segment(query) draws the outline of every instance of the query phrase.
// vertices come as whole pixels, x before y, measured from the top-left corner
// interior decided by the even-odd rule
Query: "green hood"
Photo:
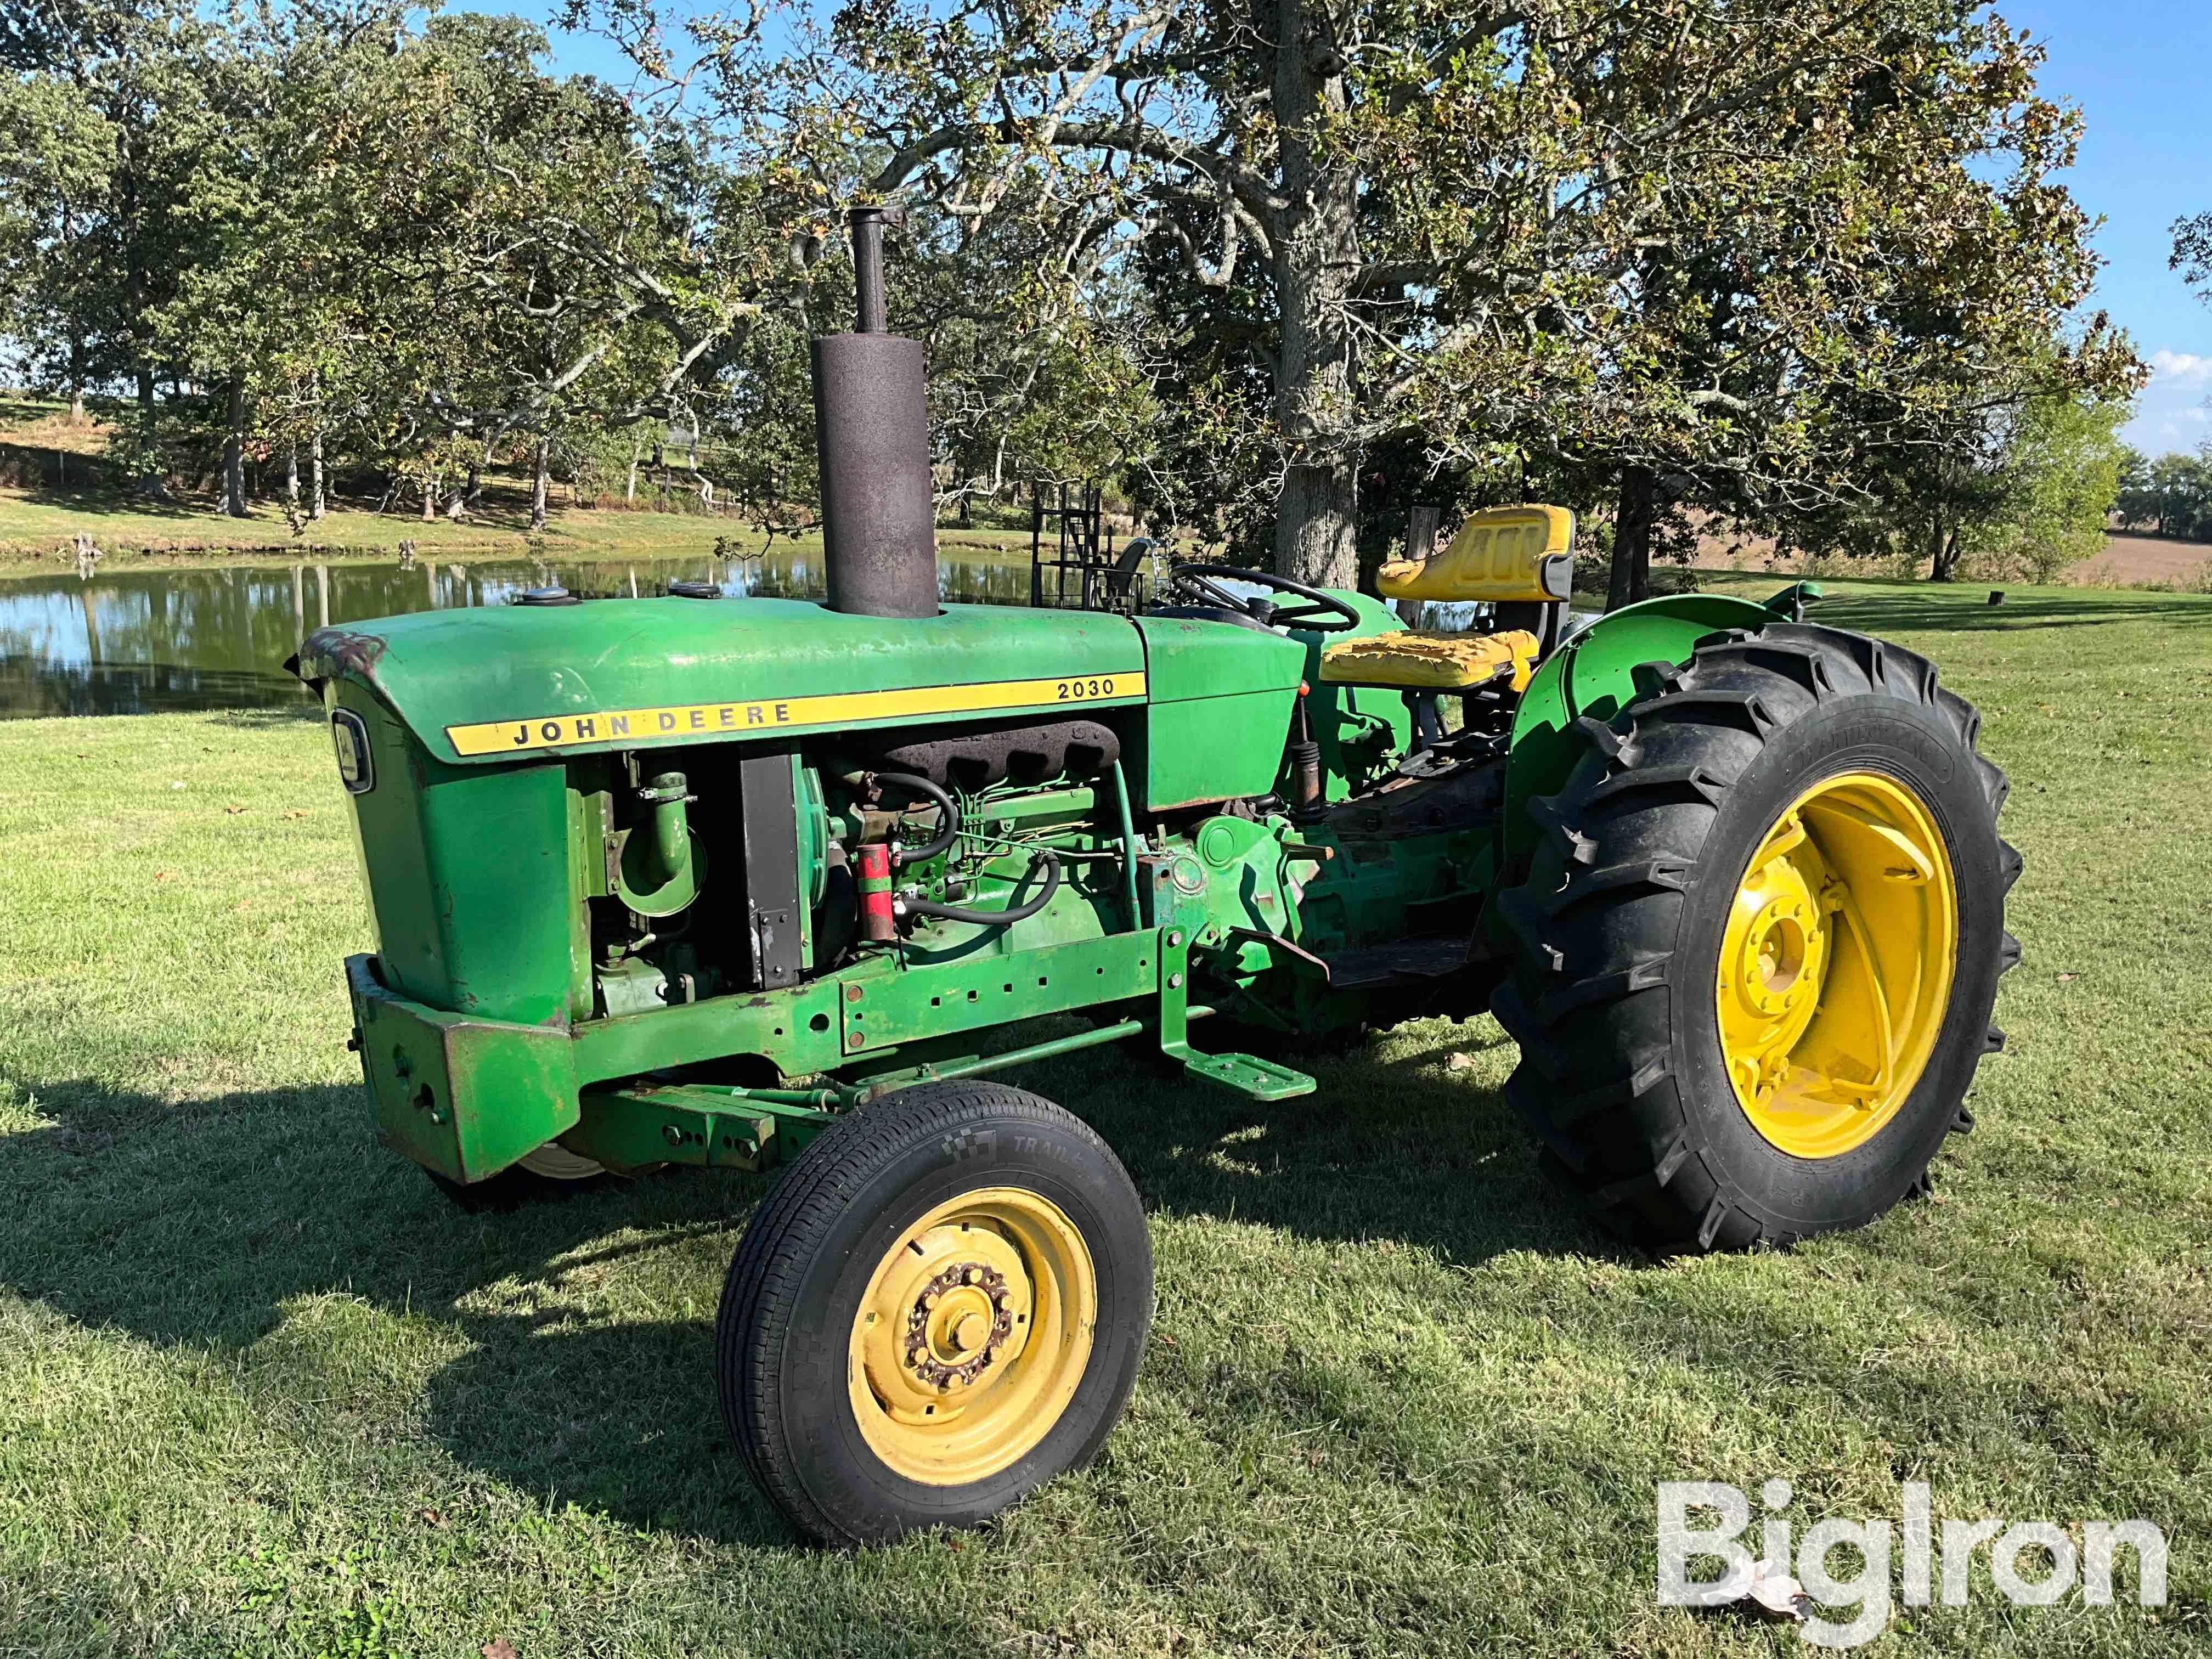
[[[311,684],[346,678],[370,690],[438,760],[474,764],[532,751],[571,753],[723,738],[738,740],[834,728],[854,729],[1146,701],[1146,653],[1138,629],[1122,617],[1090,613],[955,605],[932,618],[898,620],[844,615],[808,600],[659,598],[430,611],[321,629],[307,638],[289,668]]]

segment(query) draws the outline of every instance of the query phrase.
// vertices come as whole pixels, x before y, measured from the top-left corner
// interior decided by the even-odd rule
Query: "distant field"
[[[2151,582],[2181,583],[2203,580],[2212,588],[2212,544],[2173,540],[2128,533],[2114,533],[2107,536],[2106,553],[2090,564],[2109,562],[2118,581],[2124,586]]]
[[[1978,1575],[1968,1606],[1897,1611],[1871,1655],[2203,1656],[2212,1630],[2212,935],[2203,849],[2212,838],[2212,598],[2021,588],[1992,609],[1979,589],[1838,580],[1818,616],[1923,650],[1985,714],[1982,743],[2014,781],[2006,830],[2027,855],[2009,917],[2027,951],[1996,1013],[2012,1041],[1980,1073],[1974,1131],[1939,1158],[1935,1192],[1865,1231],[1764,1255],[1657,1263],[1621,1250],[1547,1188],[1499,1095],[1513,1053],[1492,1022],[1420,1022],[1318,1065],[1320,1093],[1267,1108],[1160,1081],[1133,1057],[1082,1055],[1012,1075],[1085,1115],[1122,1152],[1150,1212],[1161,1309],[1128,1416],[1097,1462],[981,1532],[843,1556],[799,1548],[750,1486],[713,1405],[711,1321],[724,1270],[763,1183],[687,1170],[508,1216],[464,1217],[372,1137],[337,963],[370,938],[327,739],[314,720],[262,713],[0,723],[0,1655],[495,1658],[1373,1659],[1481,1655],[1771,1659],[1808,1651],[1790,1630],[1654,1606],[1654,1482],[1790,1479],[1796,1517],[1897,1516],[1900,1480],[1929,1481],[1939,1517],[2152,1518],[2172,1540],[2167,1607],[2094,1607],[2012,1608]],[[1774,577],[1719,575],[1714,585],[1761,594]]]

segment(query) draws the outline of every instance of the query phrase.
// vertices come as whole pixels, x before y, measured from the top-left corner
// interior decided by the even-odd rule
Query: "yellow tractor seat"
[[[1399,560],[1385,562],[1378,571],[1377,589],[1383,599],[1504,603],[1564,601],[1571,598],[1575,514],[1569,509],[1541,504],[1487,508],[1472,514],[1443,551],[1423,561]]]
[[[1492,634],[1440,636],[1398,632],[1359,638],[1325,648],[1321,658],[1321,679],[1326,683],[1413,690],[1468,691],[1507,679],[1516,693],[1526,689],[1541,647],[1535,633],[1513,629]]]

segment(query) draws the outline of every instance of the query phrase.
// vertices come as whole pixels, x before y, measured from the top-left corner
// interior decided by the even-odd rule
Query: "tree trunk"
[[[1357,495],[1358,453],[1342,430],[1352,410],[1352,357],[1343,314],[1359,256],[1357,230],[1358,179],[1354,168],[1315,155],[1315,128],[1346,106],[1343,58],[1328,9],[1316,0],[1278,0],[1271,102],[1281,137],[1284,194],[1291,206],[1274,241],[1274,264],[1281,335],[1276,409],[1286,461],[1276,525],[1274,565],[1277,574],[1311,585],[1351,590],[1358,585]]]
[[[70,420],[72,424],[82,424],[86,417],[84,397],[85,369],[85,345],[82,337],[73,335],[70,340],[68,379],[70,395]]]
[[[295,512],[299,505],[301,487],[298,443],[295,436],[288,438],[286,445],[284,498],[288,507]]]
[[[1934,580],[1949,581],[1954,579],[1960,553],[1959,532],[1954,527],[1944,538],[1935,562],[1932,575]]]
[[[243,375],[233,376],[228,387],[227,425],[223,447],[222,495],[224,513],[234,518],[246,518],[251,514],[246,496],[243,441],[246,415],[246,392]]]
[[[434,521],[436,516],[438,493],[434,473],[432,465],[426,460],[422,467],[421,519],[425,522]]]
[[[1948,581],[1953,580],[1958,556],[1958,535],[1955,528],[1948,526],[1939,514],[1932,520],[1929,531],[1930,580],[1934,581]]]
[[[308,517],[314,521],[323,520],[326,510],[322,429],[319,423],[311,435],[309,461],[309,502]]]
[[[150,367],[141,367],[137,372],[137,401],[138,409],[140,453],[137,461],[138,475],[134,483],[135,492],[144,498],[166,499],[166,470],[160,447],[155,405],[155,377]]]
[[[1611,611],[1650,597],[1650,562],[1651,535],[1656,514],[1657,497],[1655,477],[1648,468],[1632,466],[1621,470],[1607,608]]]
[[[633,439],[633,449],[629,462],[625,495],[626,504],[634,504],[640,459],[642,448],[642,433],[635,433]]]
[[[533,532],[544,531],[547,522],[547,501],[550,471],[550,438],[542,434],[537,440],[534,453],[534,478],[529,528]]]

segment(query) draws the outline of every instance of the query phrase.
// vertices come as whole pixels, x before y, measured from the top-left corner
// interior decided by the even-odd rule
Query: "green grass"
[[[1261,1109],[1087,1055],[1017,1076],[1089,1116],[1121,1151],[1152,1212],[1161,1311],[1131,1411],[1100,1461],[981,1534],[840,1557],[796,1548],[749,1486],[712,1405],[709,1325],[723,1271],[759,1185],[682,1172],[505,1218],[465,1218],[371,1138],[337,966],[369,938],[327,744],[315,723],[257,714],[0,723],[0,1654],[471,1654],[502,1637],[524,1655],[1783,1654],[1802,1650],[1791,1632],[1653,1606],[1652,1489],[1663,1478],[1791,1479],[1797,1518],[1897,1515],[1900,1479],[1932,1482],[1938,1516],[2154,1519],[2172,1539],[2172,1606],[2013,1610],[1981,1586],[1970,1607],[1899,1614],[1877,1653],[2202,1653],[2212,1605],[2212,600],[2030,589],[1988,611],[1980,592],[1840,582],[1824,615],[1926,649],[1985,713],[1984,744],[2015,781],[2007,828],[2029,859],[2012,911],[2028,956],[2000,1004],[2012,1043],[1977,1088],[1978,1130],[1939,1160],[1937,1193],[1865,1231],[1777,1255],[1656,1264],[1619,1251],[1542,1186],[1498,1097],[1511,1054],[1492,1024],[1413,1025],[1324,1066],[1316,1097]]]
[[[319,562],[392,561],[402,540],[414,540],[426,556],[580,560],[699,556],[712,552],[719,538],[748,549],[763,545],[763,535],[734,516],[554,507],[544,534],[530,536],[522,510],[500,504],[465,525],[340,507],[295,538],[280,507],[260,503],[246,519],[234,519],[194,501],[141,502],[92,492],[83,494],[0,489],[0,576],[74,568],[73,536],[89,532],[104,555],[101,570],[313,558]],[[1028,533],[981,529],[940,532],[940,543],[953,553],[1018,547],[1026,559]],[[817,534],[800,538],[800,546],[819,550]]]
[[[0,575],[49,572],[74,567],[73,538],[88,532],[105,556],[101,569],[255,562],[311,556],[319,562],[391,561],[402,540],[413,540],[426,555],[568,560],[700,556],[713,550],[720,537],[742,547],[759,547],[765,538],[738,515],[581,508],[561,506],[558,486],[544,533],[528,532],[526,482],[496,475],[488,481],[482,509],[467,522],[424,521],[406,504],[385,514],[339,504],[295,537],[280,503],[264,501],[243,520],[225,515],[209,500],[184,495],[149,501],[99,482],[75,458],[98,458],[111,428],[96,422],[73,425],[60,404],[0,395],[0,464],[14,457],[32,465],[43,483],[33,489],[0,484]],[[945,530],[939,543],[956,559],[1028,544],[1026,523],[1019,529]],[[70,452],[64,483],[47,471],[57,450]],[[819,550],[818,535],[801,538],[801,548]]]

